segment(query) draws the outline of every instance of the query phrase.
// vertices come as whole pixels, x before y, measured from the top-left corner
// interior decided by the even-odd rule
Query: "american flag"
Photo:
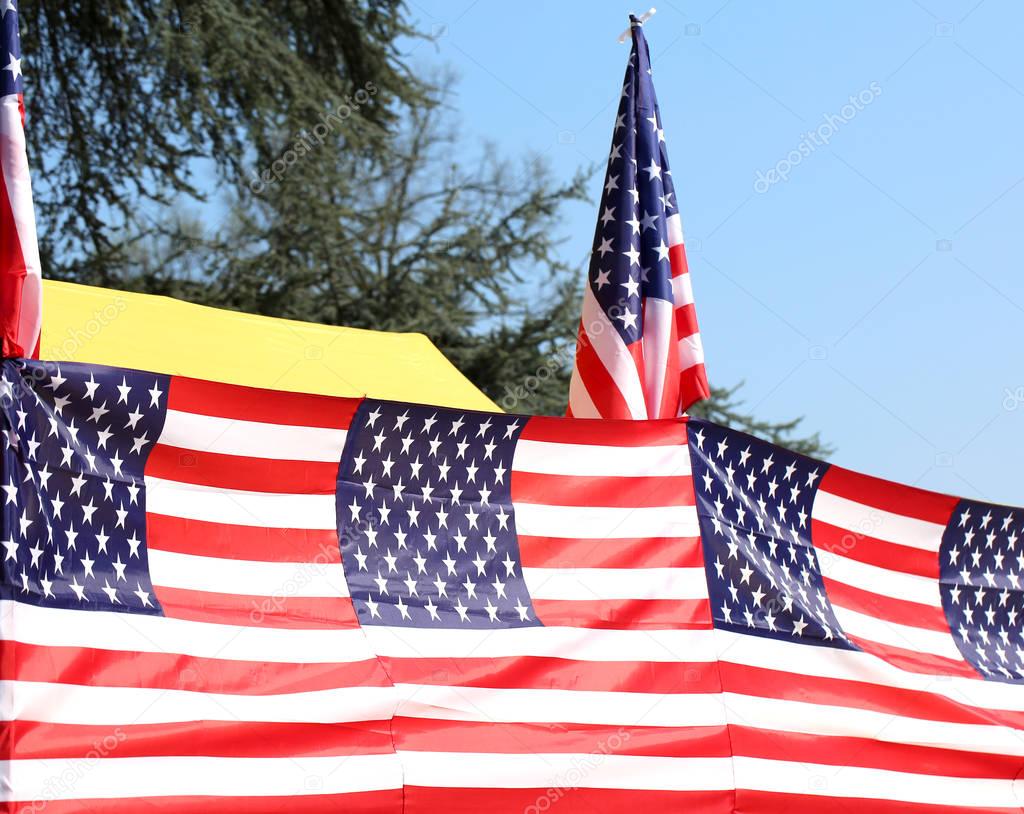
[[[0,302],[2,306],[2,349],[4,357],[38,355],[41,320],[41,278],[34,212],[25,141],[22,62],[16,0],[0,0]]]
[[[940,496],[852,473],[698,419],[588,421],[493,414],[392,402],[284,393],[99,366],[12,360],[3,362],[2,591],[0,615],[4,748],[0,796],[9,811],[198,812],[618,812],[631,807],[704,812],[817,812],[827,806],[857,812],[1016,811],[1024,756],[1019,538],[1024,534],[1024,511]]]
[[[702,344],[697,322],[679,209],[664,142],[664,133],[652,79],[649,50],[638,18],[632,17],[632,47],[613,132],[612,144],[588,271],[569,397],[569,415],[579,418],[644,419],[676,417],[709,394]]]

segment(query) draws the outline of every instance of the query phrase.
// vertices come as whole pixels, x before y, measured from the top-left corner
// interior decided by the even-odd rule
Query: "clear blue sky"
[[[1024,138],[1024,6],[1011,0],[890,0],[886,2],[799,4],[758,0],[661,1],[646,30],[687,241],[710,378],[723,386],[746,380],[744,395],[755,412],[778,420],[799,415],[838,450],[831,458],[839,464],[939,491],[1024,504],[1024,256]],[[452,65],[460,77],[454,102],[468,139],[491,139],[508,155],[543,154],[556,176],[568,178],[579,165],[605,161],[628,47],[615,42],[629,12],[647,9],[618,2],[500,3],[465,0],[415,0],[409,5],[422,30],[438,36],[437,43],[416,45],[410,57],[419,66]],[[601,177],[592,178],[590,204],[566,209],[564,258],[581,267],[593,235]],[[756,182],[791,154],[805,149],[783,180]],[[869,102],[847,107],[861,91]]]

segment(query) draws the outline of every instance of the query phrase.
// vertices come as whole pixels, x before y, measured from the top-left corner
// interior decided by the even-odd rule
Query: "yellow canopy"
[[[128,367],[272,389],[342,396],[368,396],[464,408],[497,411],[497,407],[448,361],[425,335],[380,332],[320,325],[211,308],[168,298],[45,280],[40,358]]]

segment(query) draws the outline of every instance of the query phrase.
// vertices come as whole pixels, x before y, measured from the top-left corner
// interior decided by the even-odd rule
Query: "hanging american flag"
[[[2,352],[4,357],[21,356],[37,356],[41,324],[41,278],[32,195],[25,141],[22,63],[16,0],[0,0],[0,312],[2,316]]]
[[[641,806],[653,811],[931,813],[1020,811],[1024,761],[1024,602],[1022,598],[1024,511],[939,495],[859,475],[698,419],[601,422],[492,414],[383,401],[283,393],[101,366],[6,360],[0,384],[3,513],[0,618],[1,800],[11,812],[435,812],[617,812]]]
[[[664,142],[664,133],[652,79],[649,51],[639,19],[631,17],[633,43],[614,127],[612,145],[584,293],[574,369],[570,385],[569,415],[580,418],[646,419],[675,417],[709,395],[701,338],[698,329],[679,209]]]

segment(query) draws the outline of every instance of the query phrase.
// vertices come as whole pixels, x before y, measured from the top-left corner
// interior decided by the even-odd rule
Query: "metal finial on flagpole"
[[[648,11],[638,17],[639,24],[642,25],[656,13],[656,7],[651,7]],[[619,43],[625,43],[630,38],[632,25],[619,35],[618,40]]]

